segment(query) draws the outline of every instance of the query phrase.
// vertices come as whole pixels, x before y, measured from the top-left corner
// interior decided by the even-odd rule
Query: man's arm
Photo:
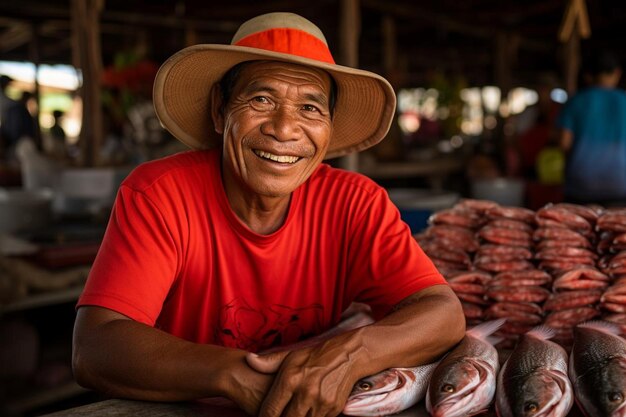
[[[245,362],[246,351],[188,342],[136,321],[106,308],[87,306],[79,308],[74,330],[73,347],[73,369],[78,384],[118,397],[158,401],[179,401],[214,396],[224,396],[230,398],[249,414],[255,415],[273,380],[273,376],[262,374],[254,371]]]
[[[570,150],[573,144],[573,132],[567,129],[563,128],[561,131],[559,140],[559,144],[562,150],[566,153]]]
[[[448,286],[436,285],[418,292],[399,303],[391,314],[376,323],[335,337],[317,346],[294,351],[259,356],[251,354],[247,357],[248,363],[259,372],[278,372],[271,389],[261,408],[260,417],[281,416],[334,416],[340,413],[355,382],[362,378],[392,367],[412,367],[433,361],[461,340],[465,331],[465,321],[459,300]]]

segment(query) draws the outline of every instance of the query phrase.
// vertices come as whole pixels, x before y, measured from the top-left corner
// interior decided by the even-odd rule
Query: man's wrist
[[[372,368],[373,363],[375,359],[372,354],[368,341],[371,336],[371,331],[370,326],[366,326],[349,333],[349,339],[345,344],[348,352],[352,352],[354,355],[354,363],[353,368],[356,374],[359,379],[371,375],[370,371]]]
[[[238,389],[239,377],[242,371],[242,367],[245,366],[245,352],[233,349],[229,349],[225,348],[223,353],[218,361],[214,361],[211,365],[211,372],[207,373],[208,377],[206,382],[207,384],[207,392],[213,392],[220,396],[228,398],[232,400],[233,393]]]

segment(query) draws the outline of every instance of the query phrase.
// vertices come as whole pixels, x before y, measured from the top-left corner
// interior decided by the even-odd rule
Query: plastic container
[[[392,201],[399,209],[402,220],[409,225],[412,233],[418,233],[427,227],[428,223],[428,219],[434,212],[451,207],[458,201],[460,196],[456,193],[444,191],[440,192],[424,189],[394,188],[388,190],[389,197]]]
[[[493,201],[501,205],[508,206],[524,206],[525,186],[525,182],[520,179],[499,177],[501,178],[474,180],[471,184],[471,194],[472,198]]]
[[[55,212],[72,215],[89,214],[96,214],[102,210],[107,210],[112,207],[119,187],[127,175],[132,171],[133,167],[113,167],[109,168],[76,168],[61,170],[56,189],[57,193],[53,207]]]
[[[34,191],[21,189],[12,189],[0,188],[0,233],[23,232],[40,230],[50,225],[52,218],[52,209],[53,191],[46,189],[42,189]]]

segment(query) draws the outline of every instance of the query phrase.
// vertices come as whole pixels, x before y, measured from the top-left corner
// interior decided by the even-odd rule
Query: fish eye
[[[365,391],[369,391],[372,387],[372,384],[368,382],[362,381],[364,382],[360,382],[358,386],[361,390]]]
[[[538,411],[539,408],[537,403],[533,402],[528,402],[524,404],[524,412],[530,413],[534,413]]]
[[[442,388],[442,390],[443,392],[452,393],[455,391],[455,387],[453,385],[449,384],[444,384]]]
[[[623,394],[620,392],[609,392],[607,396],[609,401],[613,403],[621,403],[624,399]]]

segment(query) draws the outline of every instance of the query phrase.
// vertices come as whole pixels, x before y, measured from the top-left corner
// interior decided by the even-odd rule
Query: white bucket
[[[499,177],[501,178],[474,180],[471,184],[471,194],[472,198],[493,201],[501,205],[508,206],[524,206],[525,188],[525,182],[520,179]]]

